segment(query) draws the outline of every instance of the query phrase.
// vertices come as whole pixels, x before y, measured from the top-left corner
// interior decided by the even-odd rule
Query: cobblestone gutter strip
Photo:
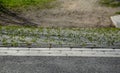
[[[0,48],[0,56],[74,56],[89,57],[120,57],[120,49],[110,49],[108,48],[109,49],[105,48],[104,49],[102,48],[95,48],[97,49],[93,48],[95,49],[87,48]]]

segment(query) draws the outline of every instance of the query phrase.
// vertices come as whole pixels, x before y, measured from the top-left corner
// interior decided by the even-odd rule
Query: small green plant
[[[120,14],[120,12],[116,12],[115,14]]]
[[[6,38],[4,38],[2,39],[2,43],[4,46],[8,46],[8,43]]]
[[[12,41],[11,46],[16,47],[19,45],[18,42],[14,41]]]
[[[31,42],[35,43],[37,40],[37,38],[32,38]]]
[[[82,43],[82,47],[86,47],[88,45],[86,43]]]

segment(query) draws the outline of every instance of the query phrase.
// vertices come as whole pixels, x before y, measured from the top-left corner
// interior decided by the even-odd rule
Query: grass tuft
[[[105,5],[111,7],[119,7],[120,5],[120,0],[100,0],[100,4]]]
[[[116,12],[115,14],[120,14],[120,12]]]

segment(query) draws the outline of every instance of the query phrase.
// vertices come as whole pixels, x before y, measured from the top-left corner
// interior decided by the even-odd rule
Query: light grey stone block
[[[50,50],[51,50],[54,51],[52,50],[59,51],[70,51],[72,49],[70,48],[50,48]]]
[[[41,51],[47,51],[51,49],[49,48],[28,48],[32,51],[36,50]]]
[[[62,52],[60,51],[41,51],[38,53],[45,54],[60,54]]]
[[[11,53],[15,54],[19,51],[13,50],[3,50],[1,51],[0,52],[1,53],[5,53],[6,54],[8,53],[13,54]]]
[[[86,51],[84,50],[89,51],[93,50],[94,49],[88,48],[73,48],[70,50],[75,51],[84,51],[82,50]]]
[[[40,53],[36,54],[38,53],[34,54],[36,53],[32,53],[30,54],[16,54],[16,56],[67,56],[64,54],[44,54],[46,53],[42,54]],[[13,56],[15,56],[14,54]]]
[[[102,49],[98,48],[99,49],[94,49],[91,51],[102,52],[114,52],[116,50],[112,49],[104,49],[106,48]]]
[[[0,47],[0,50],[8,50],[9,48],[4,47]]]
[[[110,55],[119,55],[120,58],[120,53],[118,52],[105,52],[105,54]]]
[[[120,52],[120,49],[115,49],[115,52]]]
[[[21,50],[25,51],[23,50],[29,50],[29,48],[14,48],[10,47],[12,48],[8,48],[8,50],[17,50],[17,51]]]
[[[111,19],[113,23],[115,26],[115,27],[120,28],[120,15],[115,15],[117,16],[112,16]]]

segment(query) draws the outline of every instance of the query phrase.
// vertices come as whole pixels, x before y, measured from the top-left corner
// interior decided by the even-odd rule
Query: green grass
[[[120,14],[120,12],[116,12],[115,14]]]
[[[11,8],[24,8],[30,6],[40,6],[42,8],[47,8],[52,7],[48,4],[51,4],[49,3],[56,0],[0,0],[1,3],[5,6]]]
[[[5,46],[23,46],[23,44],[24,42],[24,46],[29,46],[36,45],[38,47],[55,47],[52,45],[55,45],[59,47],[64,47],[66,45],[68,47],[90,47],[88,46],[97,47],[120,47],[120,29],[114,28],[45,28],[41,27],[37,28],[31,27],[13,26],[1,26],[0,29],[0,43]]]
[[[111,7],[120,7],[120,1],[114,0],[100,0],[100,4],[105,5]]]

